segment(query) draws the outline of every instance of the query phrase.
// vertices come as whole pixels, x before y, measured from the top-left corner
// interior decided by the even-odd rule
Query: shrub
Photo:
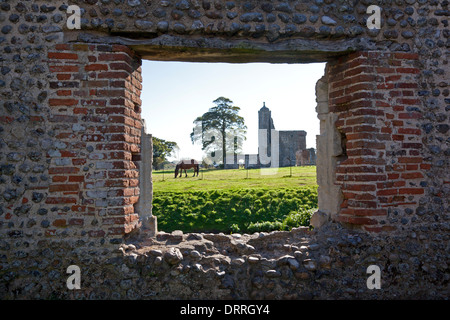
[[[158,222],[160,229],[169,232],[177,229],[186,232],[248,232],[282,230],[289,230],[300,225],[308,226],[310,217],[317,205],[317,188],[311,187],[287,188],[282,190],[248,189],[202,191],[178,193],[168,192],[154,192],[153,214],[158,217]]]
[[[262,222],[250,223],[249,227],[247,228],[247,232],[251,233],[258,232],[268,232],[277,230],[281,230],[282,226],[282,223],[278,221],[264,221]]]
[[[282,225],[282,229],[285,230],[290,231],[293,227],[304,226],[309,226],[310,224],[310,219],[312,215],[316,209],[305,209],[303,208],[298,211],[291,211],[287,217],[283,220]]]
[[[230,228],[231,232],[234,233],[238,233],[240,232],[240,228],[239,228],[238,224],[235,223],[231,225]]]

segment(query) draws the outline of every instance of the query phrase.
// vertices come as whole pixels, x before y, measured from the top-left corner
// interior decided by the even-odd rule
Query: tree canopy
[[[226,154],[232,155],[240,151],[245,137],[247,127],[244,122],[244,118],[238,115],[240,108],[237,106],[233,106],[233,101],[225,97],[220,97],[212,102],[216,105],[201,116],[195,119],[193,131],[190,136],[193,143],[200,142],[203,150],[208,152],[207,160],[211,163],[216,162],[221,162],[226,165]]]
[[[156,169],[160,169],[165,162],[167,161],[167,157],[169,157],[178,147],[177,142],[167,141],[156,137],[152,137],[153,147],[153,167]]]

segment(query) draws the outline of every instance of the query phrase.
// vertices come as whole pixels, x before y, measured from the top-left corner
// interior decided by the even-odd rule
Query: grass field
[[[154,192],[177,192],[196,191],[219,190],[259,188],[274,189],[308,186],[316,186],[316,166],[305,166],[303,167],[295,167],[252,169],[247,170],[243,169],[213,170],[202,170],[197,177],[192,177],[194,170],[187,170],[188,177],[183,176],[180,178],[174,178],[174,171],[153,171],[153,188]]]
[[[193,171],[188,172],[188,177],[174,178],[174,171],[153,171],[153,214],[158,217],[158,226],[160,230],[168,232],[175,230],[181,230],[185,232],[223,232],[227,233],[287,230],[301,225],[308,226],[310,217],[317,207],[316,166],[269,169],[261,169],[211,170],[201,172],[198,177],[192,177]]]

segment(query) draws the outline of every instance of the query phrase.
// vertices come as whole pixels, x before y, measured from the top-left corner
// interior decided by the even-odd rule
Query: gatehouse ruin
[[[262,108],[258,112],[258,154],[245,154],[243,157],[245,168],[278,167],[283,167],[303,165],[315,165],[316,160],[315,149],[306,147],[306,138],[307,132],[300,130],[281,131],[275,130],[275,128],[270,109],[266,107],[264,103]]]
[[[270,109],[263,102],[263,106],[258,112],[258,154],[231,154],[226,157],[226,161],[225,168],[238,168],[241,163],[247,168],[259,168],[270,167],[274,168],[303,165],[315,165],[316,162],[315,149],[306,147],[306,138],[307,132],[302,130],[295,130],[283,131],[275,130],[275,128]]]

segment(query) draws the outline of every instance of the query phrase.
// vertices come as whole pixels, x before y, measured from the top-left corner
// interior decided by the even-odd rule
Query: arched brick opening
[[[386,221],[389,207],[417,205],[417,196],[423,194],[423,188],[407,186],[405,180],[423,177],[421,171],[428,166],[417,153],[418,141],[411,139],[407,144],[403,143],[405,155],[398,159],[399,163],[395,169],[388,164],[389,150],[397,144],[393,130],[408,131],[409,127],[402,127],[403,119],[414,117],[413,113],[395,113],[394,109],[401,110],[418,103],[418,99],[396,98],[396,105],[392,105],[392,89],[394,85],[407,88],[415,85],[414,75],[419,71],[414,65],[418,58],[416,54],[395,53],[389,54],[378,51],[362,51],[330,55],[326,75],[318,85],[319,99],[327,98],[318,102],[318,113],[323,125],[323,131],[318,141],[323,154],[318,165],[320,196],[319,210],[332,220],[363,228],[369,231],[394,230],[395,226]],[[78,210],[88,210],[89,204],[112,218],[102,220],[106,230],[102,230],[97,234],[126,234],[135,228],[139,219],[135,207],[139,198],[139,170],[141,139],[140,99],[141,81],[140,58],[147,53],[141,46],[81,44],[58,45],[48,53],[50,68],[59,80],[55,97],[50,97],[49,104],[63,114],[54,111],[52,121],[73,122],[73,133],[66,138],[72,141],[78,133],[83,148],[88,148],[87,162],[82,165],[95,166],[97,172],[92,183],[88,174],[83,185],[77,183],[52,183],[48,189],[52,192],[64,192],[67,196],[59,197],[54,201],[66,201],[74,206],[82,205],[69,191],[77,189],[80,193],[83,206]],[[178,53],[176,60],[249,61],[309,60],[308,54],[279,54],[272,52],[270,58],[265,57],[266,52],[254,50],[251,57],[235,52],[230,56],[218,49],[207,55],[201,52],[192,55],[194,48],[186,55]],[[56,177],[64,172],[79,172],[80,166],[51,168],[49,173]],[[71,117],[64,114],[71,106],[75,106]],[[70,87],[79,88],[70,96],[66,96]],[[66,136],[60,135],[60,141],[64,143]],[[166,56],[163,48],[159,55]],[[324,171],[329,175],[323,179]],[[181,48],[180,52],[191,48]],[[53,201],[51,196],[46,201]],[[94,236],[98,231],[92,230]]]
[[[150,207],[139,209],[138,201],[145,178],[139,176],[139,167],[141,162],[142,124],[140,116],[141,64],[142,57],[173,59],[179,61],[216,61],[241,62],[264,61],[268,62],[317,61],[328,60],[326,75],[318,84],[318,113],[324,129],[318,139],[319,149],[318,178],[319,188],[319,212],[313,220],[317,227],[326,221],[331,220],[369,231],[395,230],[396,226],[387,222],[388,208],[395,206],[415,206],[424,189],[419,186],[409,187],[404,180],[424,177],[420,170],[429,167],[417,153],[418,141],[411,138],[406,144],[401,141],[405,155],[398,158],[399,164],[394,168],[388,164],[390,152],[398,142],[392,132],[413,129],[403,125],[403,119],[414,117],[414,113],[397,112],[418,103],[418,99],[398,97],[392,104],[392,87],[415,87],[417,54],[397,53],[384,53],[379,51],[341,52],[329,52],[325,50],[313,56],[308,52],[267,51],[264,47],[241,53],[237,48],[231,52],[211,47],[206,55],[199,47],[181,47],[172,53],[172,49],[158,48],[158,52],[152,52],[153,45],[128,45],[69,43],[57,45],[48,52],[49,69],[56,79],[49,84],[56,90],[49,98],[49,104],[52,108],[51,123],[71,123],[72,133],[66,133],[66,127],[55,131],[60,142],[66,144],[52,160],[49,171],[52,181],[46,203],[68,203],[73,211],[83,213],[94,212],[102,217],[102,223],[85,230],[91,237],[116,237],[129,233],[139,225],[139,213],[144,220],[151,218]],[[85,159],[76,160],[82,150],[87,150]],[[70,165],[60,166],[61,162],[69,159]],[[74,218],[63,222],[69,224],[78,221]],[[67,173],[69,181],[60,182]],[[83,170],[89,170],[89,174],[82,174]],[[146,195],[152,190],[144,190]]]
[[[114,8],[108,3],[97,4],[86,3],[83,8],[93,20],[82,19],[82,30],[68,30],[67,26],[46,28],[47,34],[61,30],[59,43],[46,46],[44,62],[48,67],[48,90],[40,94],[39,99],[49,105],[48,121],[52,128],[53,145],[48,148],[49,175],[45,209],[41,202],[42,212],[54,205],[74,213],[73,217],[62,219],[56,215],[48,223],[55,225],[45,230],[45,235],[57,234],[62,226],[83,226],[83,234],[99,238],[108,235],[113,243],[136,227],[139,220],[138,211],[149,211],[139,204],[139,170],[141,138],[140,100],[141,80],[140,61],[144,58],[173,61],[303,63],[328,60],[327,75],[320,87],[327,87],[327,108],[321,100],[321,121],[330,123],[322,132],[330,141],[319,138],[326,145],[327,163],[332,169],[320,170],[319,181],[329,188],[322,187],[321,206],[325,215],[318,215],[319,224],[330,219],[371,231],[393,230],[397,226],[387,218],[392,207],[414,212],[419,205],[418,200],[425,192],[420,183],[430,165],[421,154],[420,130],[414,121],[422,116],[416,110],[422,102],[417,95],[417,76],[420,72],[419,54],[408,52],[410,37],[386,51],[379,33],[350,24],[349,29],[331,28],[336,22],[328,16],[322,18],[319,30],[307,24],[303,12],[308,4],[261,4],[261,8],[249,3],[229,3],[225,6],[208,2],[180,3],[143,4],[139,2],[127,4],[133,9],[128,13],[143,17],[130,19],[121,8]],[[113,27],[106,29],[97,23],[110,21],[95,18],[98,12],[107,17],[112,10],[117,18]],[[227,24],[223,14],[213,15],[222,10],[227,11],[230,19],[242,10],[241,24]],[[262,23],[274,19],[273,12],[278,12],[285,29]],[[167,24],[159,13],[171,11],[172,24]],[[192,17],[203,13],[211,25]],[[360,5],[357,10],[362,19],[367,16]],[[29,189],[24,199],[32,198],[33,190]],[[194,20],[190,30],[181,27]],[[12,84],[15,89],[21,80],[15,78]],[[63,13],[67,6],[63,5],[58,10]],[[310,21],[317,20],[311,11]],[[26,9],[19,5],[19,13]],[[44,7],[43,11],[56,9]],[[385,31],[383,37],[391,37]],[[337,145],[344,140],[346,145]],[[333,10],[332,6],[323,9]]]

